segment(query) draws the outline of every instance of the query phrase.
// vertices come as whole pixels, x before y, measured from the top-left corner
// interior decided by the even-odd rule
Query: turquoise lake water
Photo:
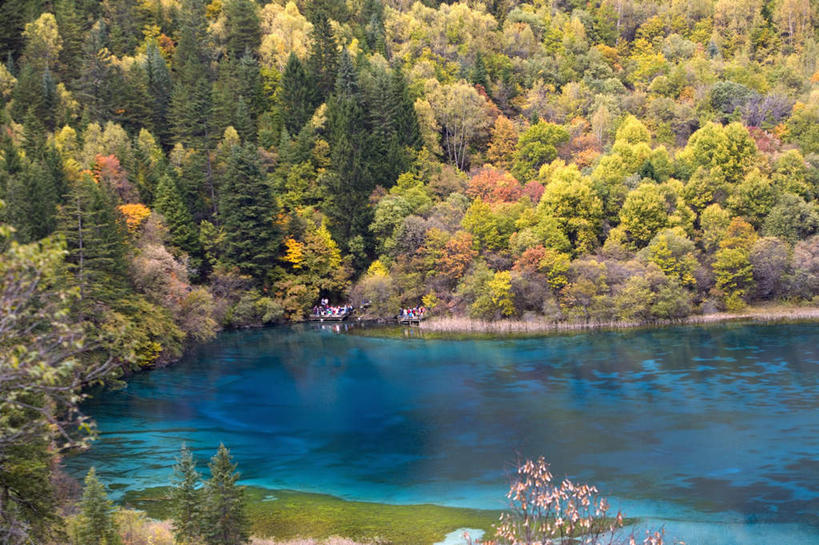
[[[329,493],[359,500],[503,508],[510,471],[519,457],[546,456],[555,474],[594,483],[628,514],[665,527],[667,538],[684,540],[688,545],[819,545],[819,324],[793,324],[768,326],[735,324],[716,327],[688,327],[552,336],[532,339],[459,341],[371,338],[305,326],[225,333],[189,354],[179,365],[131,377],[125,390],[105,392],[86,404],[102,433],[90,451],[67,461],[69,470],[79,476],[92,465],[113,491],[167,485],[182,441],[192,447],[203,465],[221,441],[231,448],[246,484]]]

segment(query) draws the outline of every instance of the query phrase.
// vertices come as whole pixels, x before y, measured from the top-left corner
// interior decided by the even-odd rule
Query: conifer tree
[[[366,147],[366,161],[368,165],[370,174],[376,182],[384,187],[391,186],[406,166],[399,142],[393,117],[393,107],[391,103],[391,76],[386,70],[376,68],[372,76],[370,85],[367,91],[367,99],[366,110],[369,115],[368,122],[371,128],[369,135],[370,142]]]
[[[83,37],[82,19],[78,13],[75,0],[56,0],[55,5],[55,17],[57,21],[62,42],[62,47],[59,53],[58,71],[63,81],[71,85],[79,76],[83,49],[84,35]]]
[[[472,70],[470,79],[474,84],[483,86],[486,90],[488,87],[488,73],[483,59],[483,55],[478,51],[475,58],[475,62]]]
[[[116,70],[111,53],[105,45],[107,28],[104,22],[100,19],[88,33],[83,50],[82,63],[78,79],[75,84],[78,97],[84,105],[85,114],[88,119],[98,123],[112,119],[113,109],[113,104],[115,88],[114,79]]]
[[[58,232],[66,239],[68,254],[67,261],[80,291],[80,302],[85,310],[98,303],[110,304],[120,299],[127,286],[126,248],[121,217],[114,207],[112,196],[88,176],[84,176],[71,187],[64,203],[57,212]]]
[[[260,71],[260,67],[258,59],[247,51],[238,61],[236,68],[236,88],[246,105],[249,117],[253,123],[254,127],[258,119],[268,107],[268,101],[266,97]]]
[[[150,94],[148,86],[149,81],[144,63],[137,63],[124,71],[117,71],[113,80],[114,90],[114,95],[117,99],[113,119],[129,132],[136,133],[142,128],[151,126],[154,115],[155,97]]]
[[[112,503],[108,498],[104,486],[97,478],[95,468],[91,467],[85,479],[85,486],[80,506],[79,525],[78,532],[79,542],[85,545],[118,545],[121,541],[114,518],[115,509]]]
[[[167,120],[172,90],[172,83],[170,73],[155,41],[151,41],[146,48],[145,72],[148,95],[151,99],[150,120],[150,129],[163,143],[167,143],[169,134]]]
[[[282,113],[284,118],[285,126],[289,134],[297,134],[312,115],[314,107],[315,92],[302,63],[292,51],[282,75],[280,96]]]
[[[261,33],[260,22],[257,12],[257,5],[251,0],[226,0],[223,5],[223,13],[225,17],[225,25],[226,41],[225,45],[227,56],[237,60],[247,52],[255,55],[258,50],[261,40]]]
[[[52,171],[34,155],[23,158],[20,152],[13,144],[10,138],[4,138],[2,149],[3,158],[0,162],[0,198],[6,203],[0,212],[3,219],[15,228],[16,238],[22,242],[33,242],[51,234],[55,228],[57,202],[60,192]],[[33,161],[27,157],[34,157]]]
[[[386,49],[386,33],[384,23],[384,7],[381,0],[366,0],[361,11],[361,24],[364,30],[365,41],[369,49],[374,53],[379,53],[388,59],[388,53]]]
[[[36,70],[32,65],[24,65],[21,70],[15,86],[12,92],[13,101],[10,108],[10,112],[13,118],[20,120],[30,113],[36,117],[43,115],[43,106],[44,102],[43,98],[43,72]]]
[[[183,444],[180,456],[174,468],[174,482],[171,494],[173,529],[175,539],[178,543],[191,544],[196,542],[201,536],[202,494],[197,490],[200,480],[200,476],[196,469],[196,463],[190,450]]]
[[[4,198],[7,204],[5,209],[7,221],[15,227],[17,239],[23,242],[32,242],[48,236],[54,231],[56,214],[56,192],[54,182],[46,169],[38,162],[31,163],[27,162],[22,171],[10,179]]]
[[[198,222],[214,213],[217,206],[212,179],[209,175],[210,160],[206,152],[193,151],[187,156],[181,166],[181,171],[177,179],[177,186],[188,209],[191,213],[195,222]]]
[[[136,44],[140,36],[138,20],[135,11],[136,3],[131,0],[106,0],[103,4],[103,9],[104,17],[110,27],[109,42],[112,52],[116,55],[120,57],[130,53]]]
[[[215,134],[223,134],[226,128],[234,125],[236,110],[237,91],[238,86],[235,69],[236,63],[231,57],[225,57],[218,63],[217,78],[213,85],[212,94],[213,105],[212,103],[211,127]]]
[[[316,87],[317,95],[314,101],[318,104],[325,101],[329,95],[333,92],[337,78],[339,63],[338,45],[327,14],[319,10],[312,19],[313,25],[313,41],[308,62],[310,78]]]
[[[332,222],[331,228],[334,232],[334,238],[344,245],[357,235],[364,237],[369,236],[368,229],[371,214],[368,204],[368,198],[375,185],[369,174],[365,159],[366,148],[369,141],[367,117],[362,107],[363,97],[358,82],[356,71],[351,59],[346,51],[342,54],[334,93],[329,100],[327,109],[329,140],[331,148],[331,160],[333,175],[327,177],[327,194],[331,197],[325,201],[325,209]]]
[[[174,56],[175,81],[172,93],[169,115],[175,141],[197,149],[208,148],[214,135],[210,127],[212,106],[211,87],[211,77],[207,49],[209,38],[207,23],[205,16],[205,3],[201,0],[183,0],[179,15],[180,24],[179,39]]]
[[[244,141],[251,142],[255,141],[255,127],[249,106],[244,96],[240,95],[235,99],[235,110],[233,118],[233,125],[237,132]]]
[[[271,189],[262,171],[257,151],[253,145],[247,144],[243,146],[235,145],[231,149],[220,188],[220,199],[219,216],[226,235],[224,248],[226,260],[235,265],[244,272],[261,281],[274,262],[280,239],[280,230],[276,222],[278,207]]]
[[[172,244],[186,252],[191,260],[191,267],[197,269],[201,264],[201,257],[202,251],[197,230],[194,224],[193,219],[180,194],[176,182],[168,175],[161,177],[157,185],[154,204],[157,211],[161,213],[170,232]]]
[[[221,443],[218,450],[212,458],[209,465],[211,477],[205,485],[205,499],[202,523],[202,534],[207,545],[240,545],[249,542],[249,525],[245,510],[244,489],[236,484],[239,475],[236,471],[237,465],[233,463],[229,450]]]
[[[389,93],[390,97],[389,104],[391,109],[390,116],[394,131],[398,137],[398,141],[401,146],[415,150],[420,149],[423,143],[419,124],[412,97],[410,95],[406,80],[400,67],[395,67],[392,72],[391,83]]]

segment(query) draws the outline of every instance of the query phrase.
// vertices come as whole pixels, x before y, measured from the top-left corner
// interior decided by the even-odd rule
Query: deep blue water
[[[556,474],[594,483],[628,514],[665,525],[668,537],[683,539],[689,545],[819,545],[819,324],[768,326],[735,325],[589,333],[519,340],[461,341],[384,339],[340,334],[307,326],[226,333],[191,353],[179,365],[131,377],[125,390],[105,392],[85,405],[101,429],[101,438],[90,451],[67,461],[70,470],[80,476],[91,464],[116,491],[166,485],[181,443],[185,440],[204,464],[221,440],[232,449],[246,484],[331,493],[348,498],[399,503],[424,503],[503,508],[510,469],[518,457],[546,456]]]

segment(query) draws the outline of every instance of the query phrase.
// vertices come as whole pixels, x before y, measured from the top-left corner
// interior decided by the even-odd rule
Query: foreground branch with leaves
[[[52,480],[56,456],[65,449],[84,445],[93,436],[93,426],[78,408],[84,395],[80,389],[107,380],[120,365],[104,347],[115,339],[99,334],[89,334],[85,324],[77,321],[73,310],[78,298],[77,290],[63,287],[65,249],[61,241],[48,238],[36,243],[22,244],[9,240],[13,230],[0,224],[0,542],[11,545],[41,541],[50,536],[57,515]]]

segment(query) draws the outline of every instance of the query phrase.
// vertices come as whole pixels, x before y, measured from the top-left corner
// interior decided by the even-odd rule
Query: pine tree
[[[5,60],[6,57],[15,58],[19,57],[24,42],[22,34],[29,15],[21,7],[21,2],[5,1],[0,4],[0,19],[3,23],[0,27],[0,52]]]
[[[155,97],[150,94],[148,87],[148,78],[145,63],[132,65],[127,71],[116,73],[120,77],[115,77],[113,82],[117,105],[114,111],[113,120],[131,133],[137,133],[141,128],[152,125],[154,103]]]
[[[140,36],[138,20],[136,16],[135,8],[136,4],[133,0],[106,0],[103,4],[103,10],[105,19],[110,26],[110,33],[108,42],[113,53],[120,57],[131,53],[136,44]]]
[[[218,450],[211,460],[209,465],[211,476],[205,486],[205,502],[203,512],[202,532],[205,542],[209,545],[240,545],[249,542],[249,526],[245,511],[244,489],[236,485],[239,476],[228,450],[221,443]]]
[[[23,65],[16,84],[12,92],[13,102],[11,103],[10,112],[13,118],[21,120],[30,112],[36,117],[42,115],[43,109],[43,72],[34,69],[32,65]]]
[[[239,60],[236,69],[237,91],[246,103],[248,114],[255,128],[255,126],[259,117],[264,113],[268,106],[268,101],[265,95],[264,86],[261,76],[259,62],[255,56],[246,52]]]
[[[220,188],[220,205],[219,212],[222,225],[225,231],[225,256],[227,261],[237,266],[244,272],[261,281],[274,262],[280,240],[280,233],[276,221],[278,207],[271,189],[262,173],[257,151],[253,145],[247,144],[243,146],[236,145],[231,149]]]
[[[9,138],[5,138],[2,148],[3,159],[0,163],[0,198],[6,203],[1,212],[4,220],[15,228],[15,237],[22,242],[31,242],[44,238],[54,231],[56,224],[56,208],[59,192],[53,172],[37,158],[33,161],[27,157],[23,158]]]
[[[80,69],[80,62],[82,58],[84,37],[81,18],[77,11],[75,0],[58,0],[55,4],[55,17],[57,21],[62,42],[62,47],[59,54],[59,72],[62,80],[70,84],[79,77]]]
[[[281,107],[287,132],[296,135],[313,114],[315,94],[314,89],[302,64],[295,54],[291,52],[281,78],[281,88],[280,95]]]
[[[75,84],[77,95],[84,107],[87,119],[100,123],[111,119],[113,115],[114,92],[116,87],[114,81],[117,69],[114,65],[114,60],[110,52],[105,45],[107,28],[103,21],[98,21],[89,32],[83,49],[82,64],[78,79]]]
[[[210,123],[215,134],[223,134],[226,128],[234,125],[236,110],[237,88],[237,81],[235,68],[236,62],[229,57],[224,57],[219,63],[217,71],[217,78],[213,85],[212,97],[213,101],[212,113]]]
[[[46,170],[39,162],[27,164],[20,174],[11,179],[5,199],[7,205],[5,211],[8,222],[15,227],[17,239],[22,242],[31,242],[44,238],[53,232],[55,228],[56,212],[56,193],[53,181]]]
[[[201,264],[202,249],[199,240],[199,234],[194,224],[193,219],[180,194],[177,185],[169,175],[162,176],[157,185],[154,204],[157,211],[161,213],[170,232],[172,244],[187,253],[191,259],[191,267],[196,270]]]
[[[80,290],[80,301],[84,310],[92,309],[97,303],[110,304],[120,300],[128,285],[124,231],[120,215],[114,208],[112,196],[88,176],[84,176],[71,187],[63,205],[59,209],[57,217],[58,232],[66,239],[68,253],[67,262]]]
[[[174,468],[174,482],[171,497],[173,527],[174,537],[178,543],[195,543],[201,535],[201,525],[202,495],[197,490],[200,480],[200,476],[196,469],[196,464],[191,451],[183,444],[180,456]]]
[[[204,152],[190,152],[182,164],[180,174],[177,178],[177,186],[187,208],[191,213],[196,223],[214,214],[217,204],[214,192],[215,188],[209,173],[210,161],[208,154]]]
[[[317,95],[314,100],[316,104],[324,102],[333,91],[337,77],[339,64],[338,45],[328,18],[324,12],[318,12],[312,20],[314,26],[312,35],[313,39],[310,56],[308,62],[310,78],[316,87]]]
[[[488,73],[480,50],[476,55],[474,64],[470,78],[473,84],[480,85],[487,89],[488,87]]]
[[[251,0],[227,0],[223,6],[223,13],[225,17],[225,31],[226,37],[225,46],[228,56],[234,59],[238,59],[246,53],[256,54],[261,41],[261,33],[260,22],[257,12],[257,5]]]
[[[174,65],[175,80],[171,98],[169,116],[175,141],[197,149],[208,149],[214,136],[210,125],[212,108],[211,79],[207,49],[209,38],[205,16],[205,3],[201,0],[184,0],[179,15],[180,24],[179,41],[175,50]]]
[[[147,92],[152,101],[151,108],[150,128],[152,133],[156,135],[163,144],[167,144],[169,133],[167,117],[169,111],[172,88],[171,76],[166,63],[162,56],[156,43],[152,41],[147,45],[145,64],[144,68],[147,81]]]
[[[379,53],[388,59],[388,53],[386,49],[386,33],[384,23],[384,7],[381,0],[366,0],[361,11],[361,24],[364,29],[365,41],[370,51],[374,53]]]
[[[80,506],[78,535],[80,543],[84,545],[117,545],[121,542],[115,522],[114,517],[115,508],[106,493],[104,486],[97,478],[95,468],[91,467],[85,479],[85,486]]]
[[[404,169],[406,161],[401,157],[400,148],[392,114],[390,76],[387,71],[376,68],[372,76],[370,85],[367,89],[367,99],[366,110],[369,115],[368,121],[371,128],[369,135],[369,143],[366,148],[366,160],[370,174],[376,182],[384,187],[390,187]]]
[[[365,159],[366,148],[369,142],[367,116],[362,107],[363,100],[355,68],[346,51],[342,54],[334,93],[328,101],[327,109],[329,138],[333,175],[327,177],[327,194],[329,198],[325,200],[325,211],[331,219],[334,238],[344,245],[357,235],[364,237],[369,236],[368,228],[371,214],[368,204],[368,198],[375,185],[369,174]]]
[[[413,99],[410,95],[406,80],[400,67],[395,67],[392,72],[389,104],[391,108],[390,114],[395,133],[398,135],[400,146],[418,150],[423,144],[418,119],[415,111]]]

